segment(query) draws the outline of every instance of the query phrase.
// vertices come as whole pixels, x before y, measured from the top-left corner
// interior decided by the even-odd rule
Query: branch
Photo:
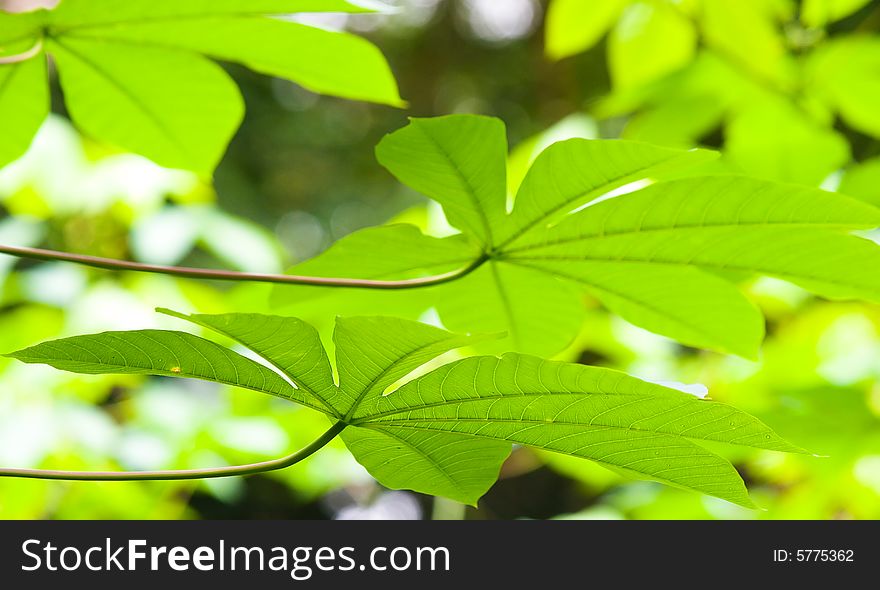
[[[319,286],[393,290],[424,287],[446,283],[460,278],[474,271],[487,260],[487,256],[480,257],[464,268],[438,275],[420,278],[400,280],[380,280],[269,274],[155,265],[34,248],[0,245],[0,253],[19,257],[39,260],[71,262],[100,269],[155,273],[181,277],[201,279]]]
[[[11,55],[0,56],[0,65],[16,64],[19,63],[24,62],[40,54],[43,48],[43,39],[39,38],[33,47],[22,53]]]
[[[293,465],[312,455],[333,440],[347,425],[342,422],[337,422],[321,436],[309,445],[290,455],[272,460],[251,464],[213,468],[186,470],[119,472],[64,471],[29,469],[0,469],[0,477],[52,480],[79,481],[158,481],[203,479],[250,475],[283,469]]]

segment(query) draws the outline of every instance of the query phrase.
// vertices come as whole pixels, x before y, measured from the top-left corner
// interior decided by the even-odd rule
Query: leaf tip
[[[0,354],[0,357],[6,358],[13,359],[26,363],[30,363],[28,354],[29,348],[23,349],[11,352]]]

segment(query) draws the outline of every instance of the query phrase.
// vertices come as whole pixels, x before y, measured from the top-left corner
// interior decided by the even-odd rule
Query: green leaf
[[[839,192],[859,199],[876,206],[880,207],[880,158],[874,158],[860,163],[849,169],[843,178],[839,187]]]
[[[513,442],[589,459],[616,470],[717,496],[750,507],[751,503],[741,479],[731,464],[693,441],[712,441],[787,452],[802,452],[754,418],[731,407],[703,400],[607,369],[541,360],[531,356],[475,357],[436,366],[440,354],[477,342],[477,338],[453,334],[430,326],[394,318],[362,317],[338,319],[335,334],[338,387],[333,384],[329,363],[314,329],[297,319],[252,314],[186,315],[160,310],[208,328],[244,344],[282,372],[295,386],[268,368],[212,342],[185,333],[154,330],[107,333],[56,340],[7,355],[29,363],[46,363],[63,370],[89,374],[122,373],[198,378],[251,389],[298,402],[336,417],[348,426],[341,435],[356,459],[387,487],[405,488],[475,504],[494,482]]]
[[[572,268],[589,261],[606,261],[625,266],[633,263],[678,266],[692,266],[715,271],[740,271],[769,275],[795,282],[828,297],[880,298],[880,279],[862,269],[880,262],[880,251],[869,241],[842,233],[841,229],[872,228],[880,223],[880,211],[856,201],[839,195],[794,186],[770,184],[744,177],[729,176],[684,179],[657,184],[632,194],[598,203],[570,217],[553,228],[527,238],[505,255],[512,259],[538,264],[544,261],[569,262]]]
[[[381,52],[365,40],[350,34],[332,32],[277,18],[300,12],[373,12],[374,7],[342,0],[198,0],[183,2],[176,0],[64,0],[55,10],[16,14],[0,13],[0,55],[16,55],[35,47],[54,56],[68,109],[76,125],[96,140],[146,156],[161,165],[192,170],[209,177],[242,119],[244,106],[236,85],[223,70],[202,56],[241,63],[255,71],[289,79],[315,92],[403,107],[394,78]],[[48,75],[36,72],[39,55],[26,65],[0,65],[0,116],[13,107],[20,111],[10,133],[0,139],[0,166],[23,153],[48,109]],[[3,88],[12,79],[20,80],[14,88]]]
[[[626,0],[595,0],[588,2],[581,0],[552,0],[548,8],[545,25],[546,46],[545,50],[548,56],[554,59],[561,59],[587,50],[594,46],[616,21],[626,4]]]
[[[499,238],[499,247],[505,247],[537,227],[549,225],[596,198],[632,182],[657,176],[665,171],[693,165],[716,156],[713,152],[676,150],[634,142],[615,140],[608,141],[572,139],[553,144],[540,154],[527,173],[517,193],[513,209]]]
[[[337,313],[342,306],[355,311],[349,313],[389,313],[403,316],[400,298],[424,311],[436,306],[446,327],[456,331],[490,333],[507,332],[510,337],[492,349],[509,345],[539,354],[554,354],[573,340],[579,330],[584,311],[582,295],[573,286],[533,271],[504,264],[483,265],[466,276],[439,286],[389,293],[380,293],[378,302],[370,303],[365,290],[345,289],[334,290],[335,299],[325,288],[306,286],[277,286],[272,290],[271,302],[276,308],[303,313],[305,303],[321,297],[329,298],[327,313]],[[427,237],[413,226],[397,224],[361,230],[341,239],[323,254],[290,269],[291,274],[310,276],[395,280],[437,275],[464,268],[475,262],[481,255],[480,249],[462,235],[439,238]]]
[[[151,19],[116,25],[107,28],[95,27],[73,30],[65,37],[126,42],[194,51],[218,59],[240,63],[257,72],[291,80],[314,92],[398,106],[403,106],[394,77],[381,52],[368,41],[351,34],[328,31],[297,23],[271,18],[203,15],[196,18],[172,21]]]
[[[507,332],[509,337],[492,350],[500,348],[531,351],[536,354],[553,355],[569,345],[579,333],[584,317],[583,296],[575,286],[534,270],[494,261],[490,261],[467,276],[436,289],[433,298],[437,310],[445,326],[455,331],[472,330],[483,332]]]
[[[378,161],[405,184],[439,202],[443,207],[450,224],[479,240],[490,249],[494,242],[493,229],[503,218],[506,199],[506,165],[507,145],[504,125],[498,119],[466,115],[453,115],[429,119],[412,119],[408,126],[385,137],[378,146],[376,152]]]
[[[869,3],[871,0],[804,0],[800,16],[802,22],[809,27],[822,27],[842,19],[854,13]]]
[[[633,283],[621,284],[619,271],[612,268],[593,281],[582,272],[561,273],[547,265],[537,270],[507,263],[501,259],[431,293],[444,324],[453,330],[508,331],[513,348],[540,354],[554,354],[572,341],[578,332],[583,316],[582,298],[575,287],[547,276],[541,270],[580,284],[628,319],[691,344],[718,347],[754,358],[764,328],[760,316],[736,289],[718,279],[690,271],[667,271],[662,277],[675,279],[692,278],[687,298],[660,281],[660,270],[645,271],[653,278],[646,289]],[[479,205],[485,219],[496,222],[496,247],[503,250],[529,232],[540,230],[591,200],[631,182],[664,174],[715,157],[711,152],[687,152],[622,141],[593,141],[576,139],[553,144],[538,157],[520,187],[512,213],[507,217],[497,199],[492,205]],[[435,121],[467,143],[469,133],[481,134],[489,125],[475,126],[475,117],[452,116]],[[366,260],[388,258],[365,242],[333,261],[322,261],[323,269],[336,263],[341,271],[365,259],[364,252],[376,252]],[[426,187],[415,166],[397,175],[429,195],[442,199],[447,195],[434,182]],[[402,161],[420,136],[398,132],[390,137]],[[487,164],[474,156],[469,160],[480,171],[493,168],[497,150],[486,149],[481,152],[494,163]],[[718,325],[715,305],[723,302],[729,320]],[[712,305],[700,305],[704,296]],[[648,292],[656,300],[645,299]],[[306,267],[297,270],[308,275]],[[665,313],[671,318],[656,317]]]
[[[771,3],[759,2],[731,2],[727,0],[701,0],[701,30],[707,45],[735,62],[737,67],[745,69],[773,83],[790,84],[793,65],[786,51],[785,42],[775,21],[776,17]]]
[[[325,252],[290,269],[290,274],[323,277],[343,277],[365,279],[404,279],[441,274],[465,267],[479,257],[480,250],[473,241],[461,235],[438,238],[427,236],[414,226],[406,224],[393,224],[362,229],[340,239]],[[289,287],[281,287],[283,292]]]
[[[140,153],[164,166],[191,169],[209,176],[224,153],[226,145],[238,127],[244,113],[243,102],[236,86],[219,66],[199,56],[155,47],[145,47],[123,43],[64,38],[51,41],[47,47],[57,60],[61,83],[73,121],[86,133],[125,149]]]
[[[690,62],[694,55],[697,39],[695,30],[689,21],[673,8],[660,3],[636,2],[627,7],[611,34],[609,41],[609,66],[615,86],[624,89],[645,85],[681,68]]]
[[[414,226],[402,223],[359,230],[335,242],[328,250],[316,257],[292,267],[287,273],[301,276],[382,280],[400,280],[439,275],[465,268],[479,258],[481,250],[473,241],[462,235],[439,238],[427,236]],[[340,288],[330,292],[321,286],[279,285],[272,288],[270,301],[274,308],[285,309],[295,306],[296,313],[302,313],[303,303],[321,299],[330,299],[328,312],[334,314],[340,313],[339,309],[355,309],[346,313],[391,313],[401,316],[402,299],[414,302],[423,311],[432,305],[437,295],[436,289],[425,288],[385,292]],[[373,299],[379,299],[374,304],[369,302]],[[361,310],[356,306],[365,305]]]
[[[185,18],[199,18],[215,16],[234,16],[245,17],[271,14],[280,15],[302,12],[371,12],[370,8],[345,0],[249,0],[245,2],[238,0],[188,0],[184,2],[177,0],[129,0],[123,3],[116,0],[65,0],[50,13],[50,21],[54,26],[64,28],[101,26],[108,27],[155,19],[172,22]]]
[[[479,265],[467,275],[420,293],[424,311],[435,306],[444,325],[454,330],[507,331],[506,348],[548,356],[561,351],[579,332],[583,315],[582,296],[587,293],[630,322],[689,345],[756,358],[764,330],[762,316],[732,282],[761,274],[791,281],[827,297],[879,300],[880,280],[862,269],[879,261],[877,245],[847,233],[880,225],[877,210],[858,201],[823,191],[732,175],[695,175],[696,166],[715,156],[710,151],[683,151],[618,140],[569,140],[550,145],[534,162],[520,186],[510,215],[499,198],[504,175],[497,169],[503,134],[483,117],[453,116],[430,120],[430,134],[448,141],[440,151],[426,136],[422,119],[383,140],[379,158],[403,181],[443,203],[448,214],[465,233],[458,244],[481,241],[486,253],[462,248],[460,259],[443,253],[433,270],[439,273]],[[431,271],[427,247],[456,243],[424,237],[414,229],[387,229],[389,236],[403,239],[385,245],[382,230],[373,230],[296,269],[305,274],[315,269],[322,277],[354,271],[393,280]],[[830,150],[797,168],[786,164],[786,149],[799,154],[802,148],[781,140],[770,149],[780,158],[778,170],[771,168],[772,157],[753,165],[814,182],[840,162],[837,135],[828,134]],[[417,259],[415,264],[395,262],[402,251]],[[415,248],[423,240],[427,249],[411,255],[407,246]],[[293,301],[292,296],[279,296],[274,302]]]
[[[41,36],[41,30],[46,22],[48,13],[43,10],[21,13],[10,13],[0,10],[0,55],[18,54],[32,48]]]
[[[396,429],[349,429],[344,430],[342,437],[354,456],[377,480],[394,489],[408,488],[443,496],[474,505],[497,478],[501,465],[510,451],[510,444],[482,440],[474,446],[466,437],[442,433],[402,432]],[[478,338],[453,334],[427,325],[388,317],[337,318],[334,335],[339,383],[339,394],[333,401],[335,408],[348,421],[363,404],[372,404],[399,380],[447,351],[474,343]]]
[[[508,157],[507,172],[508,198],[512,198],[517,192],[532,165],[539,155],[554,143],[572,139],[596,139],[599,135],[598,125],[590,116],[580,113],[575,113],[564,118],[548,128],[518,143],[511,151]]]
[[[746,506],[753,506],[740,477],[727,461],[692,441],[699,440],[721,442],[787,452],[804,452],[781,438],[760,421],[731,407],[703,400],[606,369],[547,361],[523,355],[508,354],[501,357],[475,357],[451,363],[406,384],[393,394],[364,403],[354,415],[355,426],[394,433],[421,432],[466,434],[475,438],[517,443],[590,459],[599,463],[673,485],[706,493]]]
[[[12,64],[0,64],[0,118],[3,122],[3,132],[0,136],[0,168],[22,156],[30,145],[34,136],[48,114],[50,106],[46,61],[44,56],[37,55],[26,61]],[[0,57],[23,54],[40,44],[40,30],[44,21],[45,11],[17,14],[12,14],[0,11]]]
[[[691,346],[725,350],[749,359],[756,359],[764,334],[764,321],[760,310],[752,303],[731,283],[715,275],[693,267],[635,263],[623,264],[613,261],[579,261],[575,263],[546,260],[538,264],[522,262],[523,267],[543,272],[579,283],[610,310],[633,324]]]
[[[332,414],[334,410],[329,401],[336,390],[331,366],[318,333],[312,326],[296,318],[256,314],[239,314],[209,315],[199,314],[187,315],[161,308],[159,312],[200,325],[236,341],[263,358],[295,384],[300,391],[299,396],[308,401],[310,407],[323,407]]]
[[[442,432],[427,432],[376,425],[370,428],[348,428],[342,432],[341,437],[353,455],[378,482],[391,489],[409,489],[444,497],[475,506],[496,480],[502,464],[511,451],[511,443]]]
[[[809,90],[822,99],[831,108],[840,114],[844,121],[855,129],[876,137],[880,137],[880,112],[876,107],[880,99],[880,39],[872,36],[856,36],[830,40],[810,54],[805,69]]]
[[[766,101],[737,114],[728,125],[726,131],[726,151],[731,160],[746,173],[773,180],[801,183],[816,186],[850,160],[850,149],[847,139],[838,132],[815,123],[803,113],[784,101]]]
[[[48,364],[60,370],[84,374],[129,374],[195,378],[250,389],[308,405],[291,385],[271,370],[251,360],[210,341],[182,332],[155,330],[112,332],[66,338],[43,343],[5,356],[29,363]]]
[[[34,136],[49,113],[50,103],[47,81],[46,61],[44,57],[38,56],[27,61],[12,65],[0,66],[0,118],[3,122],[3,132],[0,138],[0,168],[23,155],[30,145]]]
[[[330,401],[338,413],[348,420],[360,404],[369,402],[384,395],[387,389],[414,370],[444,353],[480,341],[478,337],[458,335],[427,325],[391,317],[355,318],[337,318],[334,336],[339,384],[338,395]]]
[[[644,141],[677,147],[690,147],[700,144],[702,139],[710,135],[725,123],[725,118],[738,112],[743,108],[772,96],[765,86],[766,82],[739,66],[725,54],[704,48],[688,66],[639,91],[637,97],[631,92],[612,95],[598,109],[597,115],[604,118],[632,115],[623,132],[623,138]]]

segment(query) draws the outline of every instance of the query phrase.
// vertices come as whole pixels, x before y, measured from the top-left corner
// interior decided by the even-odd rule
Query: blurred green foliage
[[[876,107],[880,99],[880,41],[875,34],[880,21],[876,3],[865,0],[744,0],[736,3],[723,0],[595,0],[551,0],[546,27],[546,54],[555,60],[584,52],[605,52],[611,85],[608,91],[596,96],[590,108],[597,118],[613,125],[622,137],[678,146],[705,144],[725,146],[729,167],[774,180],[835,187],[841,179],[828,177],[878,153],[874,140],[880,133],[880,114]],[[606,33],[605,45],[596,46]]]
[[[587,17],[543,18],[546,6],[534,0],[402,0],[397,14],[328,17],[320,22],[370,37],[387,56],[410,108],[404,110],[316,96],[292,84],[227,65],[243,92],[248,112],[212,184],[80,137],[60,115],[49,118],[26,156],[0,171],[0,242],[154,262],[272,271],[309,258],[356,229],[398,218],[439,236],[448,230],[440,212],[397,182],[374,161],[373,149],[383,135],[406,124],[406,117],[472,112],[503,118],[513,147],[511,183],[549,141],[571,137],[623,137],[682,147],[699,145],[723,150],[724,168],[836,190],[879,204],[880,2],[822,0],[550,2],[590,7]],[[682,382],[760,417],[784,437],[827,458],[721,449],[739,468],[763,511],[750,511],[695,494],[624,479],[587,463],[517,449],[502,469],[502,479],[474,510],[380,489],[341,446],[331,447],[292,469],[263,477],[195,483],[70,483],[0,480],[0,516],[8,518],[395,517],[541,518],[880,518],[880,312],[872,304],[824,302],[787,283],[762,278],[747,287],[768,320],[768,335],[758,362],[686,348],[613,317],[588,300],[581,335],[559,358],[622,369],[647,379]],[[323,419],[283,401],[214,385],[137,377],[89,377],[0,360],[0,465],[101,469],[183,468],[253,461],[306,445],[324,429]],[[1,262],[0,349],[9,352],[54,337],[112,329],[174,327],[151,310],[158,305],[208,313],[268,310],[269,287],[184,281],[161,276],[125,274],[3,258]],[[305,300],[288,310],[328,330],[334,315],[405,309],[406,299],[379,293],[351,302],[342,293]],[[568,39],[554,41],[553,22],[569,25]],[[52,92],[56,114],[65,115],[57,86]]]

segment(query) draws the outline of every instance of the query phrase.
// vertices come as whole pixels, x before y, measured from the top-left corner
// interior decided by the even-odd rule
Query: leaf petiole
[[[245,282],[251,282],[355,288],[393,290],[433,286],[453,281],[468,275],[488,260],[488,256],[484,255],[476,259],[467,266],[460,269],[433,276],[399,280],[383,280],[308,276],[243,272],[158,265],[149,264],[35,248],[0,245],[0,253],[28,259],[71,262],[100,269],[154,273],[188,278]]]
[[[291,466],[307,458],[325,446],[346,428],[347,424],[341,421],[336,423],[317,439],[302,449],[284,457],[257,463],[204,469],[122,472],[63,471],[32,469],[0,469],[0,477],[7,477],[50,480],[79,481],[159,481],[203,479],[250,475],[280,470]]]
[[[36,43],[29,49],[21,53],[10,55],[0,55],[0,65],[6,65],[22,63],[39,55],[43,48],[43,37],[37,39]]]

